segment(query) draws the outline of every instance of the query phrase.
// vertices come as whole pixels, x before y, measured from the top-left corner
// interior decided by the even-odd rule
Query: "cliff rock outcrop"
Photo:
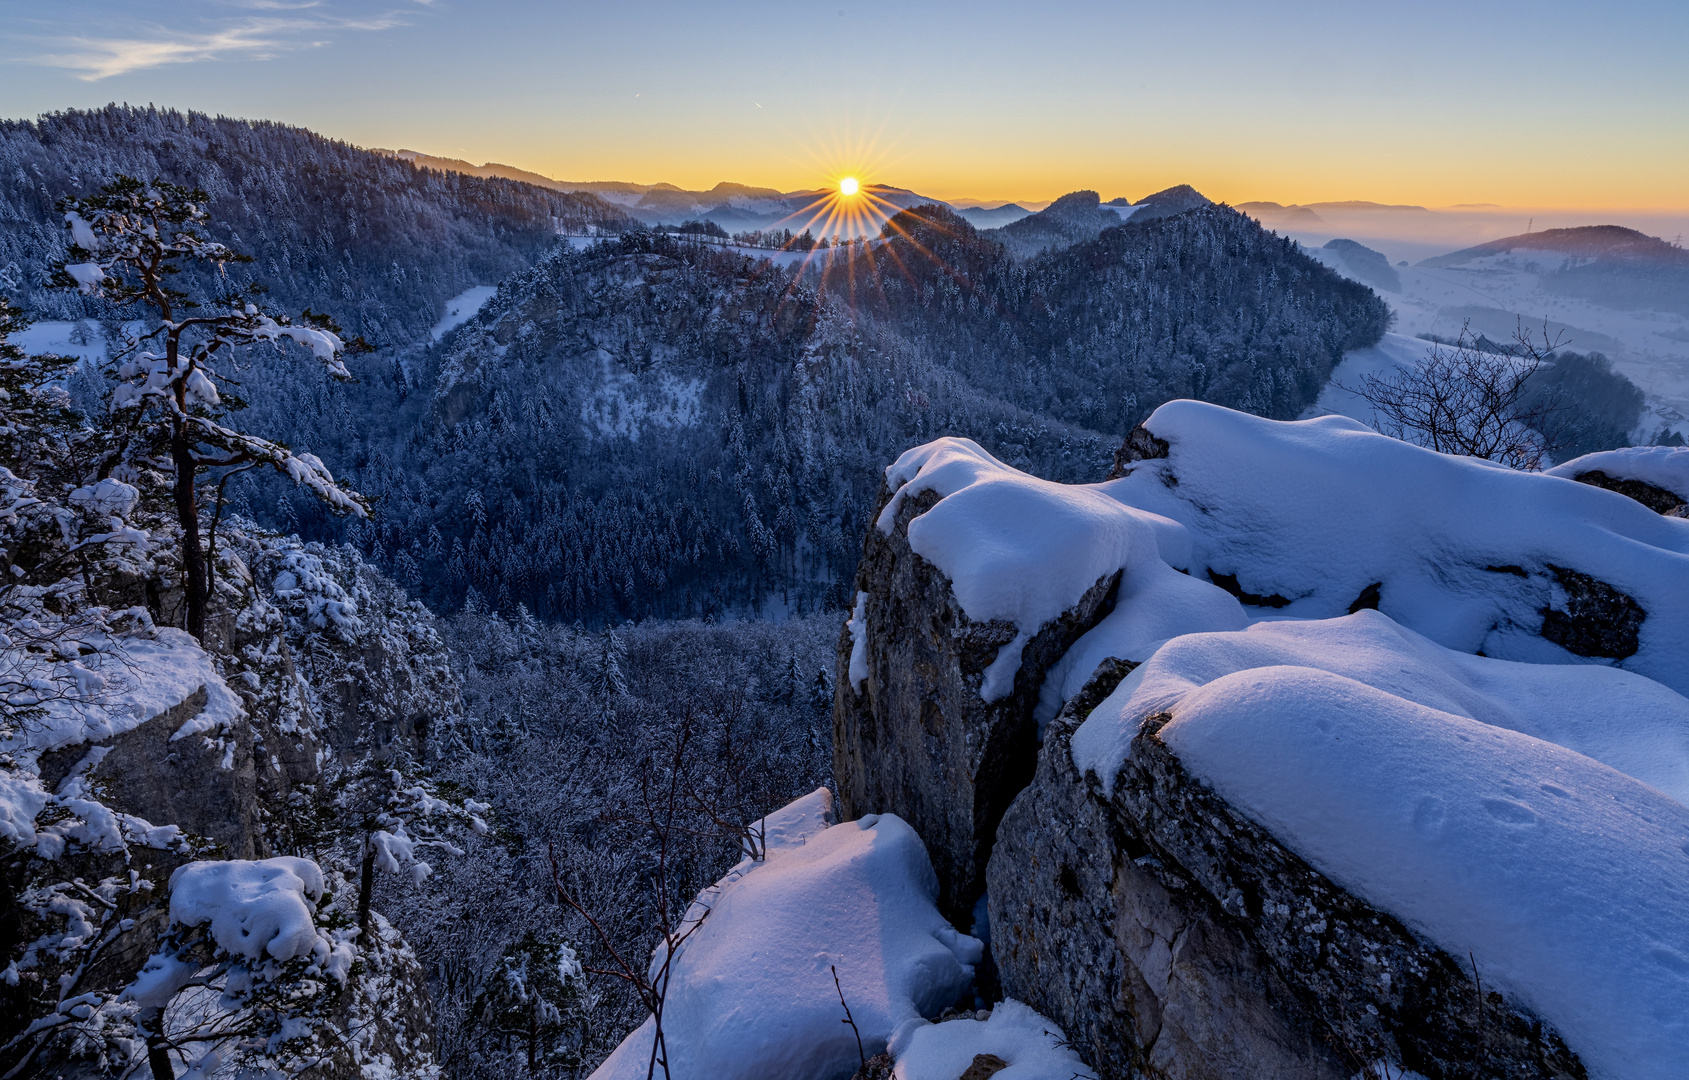
[[[1156,722],[1144,726],[1110,798],[1073,764],[1071,741],[1079,722],[1127,673],[1125,665],[1106,664],[1048,728],[1037,777],[1005,816],[988,876],[994,958],[1005,989],[1061,1024],[1102,1077],[1344,1079],[1380,1061],[1433,1077],[1585,1077],[1582,1064],[1541,1020],[1482,983],[1482,974],[1338,887],[1188,774],[1156,736]]]
[[[1103,1078],[1344,1078],[1406,1069],[1427,1077],[1671,1077],[1689,1031],[1669,1018],[1638,1026],[1638,1011],[1683,992],[1652,943],[1672,939],[1685,913],[1675,829],[1689,828],[1689,685],[1676,658],[1689,643],[1689,538],[1677,522],[1590,486],[1429,453],[1335,418],[1279,424],[1189,401],[1161,408],[1125,444],[1108,483],[1053,485],[1007,468],[966,440],[938,440],[892,465],[858,573],[855,609],[840,642],[835,717],[835,766],[846,816],[895,810],[928,842],[951,920],[988,932],[997,987],[1058,1024]],[[1602,901],[1576,901],[1602,879]],[[1649,457],[1655,476],[1679,462]]]
[[[939,501],[930,493],[902,501],[889,532],[869,528],[859,569],[857,610],[841,641],[835,711],[835,773],[845,817],[894,812],[915,827],[924,840],[940,882],[940,910],[965,929],[984,886],[985,867],[998,824],[1012,799],[1032,777],[1038,751],[1033,709],[1047,669],[1104,614],[1119,573],[1100,576],[1071,610],[1036,631],[1024,647],[1011,692],[991,702],[984,699],[980,688],[985,671],[1017,636],[1017,626],[1004,620],[972,621],[963,610],[944,574],[909,547],[909,524]],[[893,494],[886,490],[879,503],[883,511]]]

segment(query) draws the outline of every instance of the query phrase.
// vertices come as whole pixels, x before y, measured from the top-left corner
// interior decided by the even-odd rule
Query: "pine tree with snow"
[[[421,854],[429,847],[460,856],[465,852],[454,841],[466,829],[480,836],[489,833],[490,804],[476,800],[458,786],[438,780],[427,770],[409,759],[381,760],[371,757],[341,785],[336,801],[352,833],[358,838],[360,869],[355,924],[361,932],[369,929],[375,870],[408,874],[415,885],[424,882],[434,871]]]
[[[579,1050],[585,1022],[576,1007],[583,970],[574,950],[558,933],[539,935],[529,928],[521,939],[508,946],[470,1009],[471,1019],[502,1039],[515,1039],[524,1046],[529,1076],[538,1076],[542,1067],[578,1068],[583,1064]]]
[[[593,692],[602,714],[606,717],[613,711],[616,701],[627,694],[627,686],[622,666],[626,654],[625,644],[616,632],[614,627],[607,627],[600,636],[596,670],[593,682]]]
[[[260,344],[302,346],[338,380],[352,379],[340,358],[349,349],[330,320],[305,310],[300,323],[261,310],[256,291],[231,294],[204,306],[171,284],[172,277],[195,264],[221,268],[250,259],[204,236],[207,194],[194,188],[121,176],[89,198],[61,198],[58,206],[69,234],[67,258],[57,268],[53,284],[105,298],[121,306],[150,307],[155,315],[115,358],[117,381],[109,402],[115,446],[100,468],[100,478],[131,479],[147,473],[169,474],[186,582],[186,630],[203,639],[210,588],[208,565],[214,562],[201,547],[199,477],[204,470],[244,470],[267,465],[306,488],[337,512],[365,516],[368,508],[361,496],[339,484],[319,458],[227,425],[227,415],[245,404],[228,390],[243,349]]]

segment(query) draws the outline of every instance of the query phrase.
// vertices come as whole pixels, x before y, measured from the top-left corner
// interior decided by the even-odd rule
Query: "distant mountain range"
[[[1526,251],[1555,253],[1576,259],[1620,260],[1659,266],[1689,266],[1689,251],[1637,230],[1614,225],[1601,225],[1572,228],[1550,229],[1507,237],[1422,261],[1419,265],[1433,268],[1464,265],[1480,258]]]
[[[594,194],[645,225],[677,225],[689,220],[713,222],[729,232],[790,228],[796,234],[808,229],[816,234],[849,235],[850,226],[836,223],[829,229],[825,209],[833,192],[827,189],[787,191],[722,181],[708,190],[689,190],[668,183],[644,184],[621,181],[562,181],[494,162],[478,166],[460,159],[442,158],[407,150],[381,151],[426,168],[522,181],[561,192]],[[855,223],[855,234],[877,233],[883,222],[898,211],[922,204],[944,204],[941,200],[893,186],[867,184],[863,190],[872,196],[869,215]]]
[[[1142,223],[1213,204],[1189,185],[1179,185],[1150,195],[1134,204],[1122,196],[1104,204],[1095,191],[1083,190],[1063,196],[1038,213],[1029,215],[997,229],[986,229],[984,234],[1002,243],[1013,258],[1026,259],[1046,251],[1057,250],[1092,239],[1106,229],[1130,221]]]
[[[622,181],[563,181],[498,163],[475,164],[461,159],[439,157],[408,150],[377,150],[426,168],[520,181],[562,192],[594,194],[646,225],[677,225],[689,220],[710,221],[730,232],[789,228],[798,233],[809,227],[819,235],[826,216],[820,212],[832,192],[826,189],[787,191],[722,181],[708,190],[690,190],[668,183],[644,184]],[[1089,239],[1108,226],[1149,210],[1147,220],[1209,203],[1185,184],[1147,197],[1135,204],[1124,198],[1115,198],[1098,215],[1089,211],[1102,203],[1096,192],[1075,192],[1037,211],[1016,202],[987,206],[976,200],[947,201],[889,185],[866,185],[864,189],[874,196],[879,212],[857,226],[857,232],[875,232],[894,212],[920,205],[941,205],[951,210],[978,230],[993,231],[1030,220],[1034,223],[998,237],[1019,257]]]
[[[1418,265],[1432,269],[1465,269],[1505,262],[1531,261],[1542,275],[1538,286],[1546,293],[1585,300],[1618,310],[1649,310],[1689,316],[1689,251],[1636,230],[1612,224],[1548,230],[1511,236],[1422,261]]]
[[[1371,213],[1430,214],[1435,212],[1419,205],[1385,204],[1361,200],[1344,200],[1302,204],[1284,204],[1268,201],[1255,201],[1239,203],[1235,208],[1270,228],[1285,230],[1314,230],[1327,223],[1321,213]]]

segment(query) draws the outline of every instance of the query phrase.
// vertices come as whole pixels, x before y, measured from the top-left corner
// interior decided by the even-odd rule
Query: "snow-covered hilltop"
[[[1125,444],[1114,480],[1080,487],[1045,482],[1003,465],[966,440],[945,439],[911,450],[887,470],[882,511],[867,536],[855,610],[840,647],[835,750],[843,814],[899,813],[929,844],[945,913],[987,939],[1003,992],[1052,1018],[1100,1076],[1349,1076],[1373,1066],[1434,1076],[1675,1077],[1689,1046],[1689,582],[1689,522],[1670,508],[1689,451],[1656,448],[1591,456],[1548,475],[1521,473],[1392,441],[1340,416],[1286,424],[1186,400],[1160,407]]]

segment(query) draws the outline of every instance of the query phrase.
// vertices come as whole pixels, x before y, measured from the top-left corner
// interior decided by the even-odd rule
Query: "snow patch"
[[[644,384],[633,375],[614,366],[608,354],[601,354],[601,381],[587,396],[580,413],[586,435],[605,439],[623,437],[637,443],[647,428],[692,428],[700,422],[703,381],[695,378],[682,379],[663,371]]]
[[[452,330],[473,318],[479,311],[497,292],[497,286],[477,285],[466,290],[446,302],[444,314],[431,330],[431,340],[438,341]]]
[[[905,1026],[892,1041],[895,1080],[955,1080],[966,1073],[977,1055],[992,1055],[1007,1063],[1007,1067],[992,1074],[993,1080],[1094,1080],[1096,1075],[1070,1047],[1060,1027],[1017,1000],[1006,999],[996,1004],[986,1020],[952,1020],[934,1024],[918,1021]]]
[[[1648,446],[1627,448],[1593,453],[1576,458],[1545,471],[1549,475],[1574,479],[1581,474],[1599,471],[1615,479],[1637,480],[1666,490],[1689,502],[1689,447]]]
[[[29,725],[28,731],[0,746],[0,750],[45,752],[87,742],[105,742],[183,703],[204,687],[206,705],[174,734],[173,738],[225,731],[245,714],[241,700],[217,672],[212,659],[188,633],[168,627],[155,629],[152,638],[125,637],[81,658],[91,678],[86,680],[87,692],[78,696],[53,698],[43,703],[46,715],[39,723]]]
[[[1558,601],[1549,568],[1576,570],[1633,598],[1645,613],[1635,653],[1617,663],[1683,692],[1689,688],[1689,521],[1663,517],[1631,499],[1559,477],[1512,471],[1480,459],[1444,455],[1377,434],[1351,419],[1333,415],[1294,423],[1268,420],[1195,401],[1174,401],[1157,408],[1144,427],[1169,443],[1169,458],[1136,462],[1126,477],[1097,487],[1130,506],[1184,523],[1194,546],[1193,574],[1199,566],[1238,577],[1239,587],[1255,595],[1284,597],[1284,606],[1257,610],[1275,617],[1326,618],[1346,613],[1373,585],[1380,585],[1378,608],[1394,619],[1450,649],[1517,660],[1554,663],[1588,662],[1540,637],[1544,610]],[[988,551],[996,542],[969,541]]]
[[[1375,667],[1366,672],[1384,687],[1304,664],[1294,649],[1278,664],[1268,649],[1215,678],[1185,674],[1195,687],[1165,706],[1172,716],[1159,735],[1193,774],[1344,888],[1417,928],[1452,956],[1472,955],[1485,983],[1510,994],[1555,1026],[1597,1079],[1658,1080],[1679,1076],[1689,1033],[1689,950],[1681,930],[1689,921],[1689,809],[1639,781],[1555,743],[1412,700],[1412,680]],[[1118,723],[1134,697],[1142,708],[1164,664],[1158,654],[1080,728]],[[1590,710],[1618,673],[1574,667],[1560,670],[1563,691],[1586,675],[1585,701],[1550,719],[1564,722]],[[1341,653],[1355,630],[1377,629],[1380,616],[1312,623],[1313,643]],[[1259,628],[1197,643],[1197,654],[1230,644],[1246,652],[1260,645],[1269,628]],[[1419,694],[1443,705],[1471,704],[1441,696],[1456,687],[1446,684]],[[1516,693],[1531,673],[1518,670],[1497,680]]]
[[[1078,768],[1095,772],[1107,794],[1143,719],[1173,710],[1193,691],[1223,677],[1254,669],[1288,667],[1316,670],[1351,679],[1417,705],[1550,742],[1600,762],[1689,806],[1689,698],[1640,675],[1601,666],[1523,664],[1449,650],[1374,611],[1364,610],[1336,620],[1261,622],[1242,632],[1191,634],[1166,643],[1098,706],[1074,734],[1071,753]]]
[[[853,612],[847,623],[852,642],[848,673],[852,691],[860,695],[863,681],[869,676],[866,649],[868,631],[866,609],[869,596],[864,592],[858,592]]]
[[[857,1066],[857,1040],[843,1020],[833,969],[870,1055],[879,1052],[902,1025],[939,1012],[969,986],[983,950],[979,942],[956,931],[936,910],[937,883],[921,841],[911,828],[894,815],[873,815],[832,826],[831,794],[823,789],[771,815],[760,824],[768,840],[765,860],[746,859],[699,897],[681,925],[702,921],[673,959],[664,1014],[664,1032],[672,1074],[727,1080],[825,1080],[851,1074]],[[648,1019],[593,1074],[594,1080],[642,1080],[646,1076],[655,1025]]]
[[[172,922],[186,927],[208,924],[214,940],[227,953],[256,961],[265,955],[283,961],[313,954],[319,940],[314,918],[315,906],[324,891],[324,879],[318,864],[304,858],[278,857],[260,861],[189,862],[172,873],[170,885],[170,913]]]

